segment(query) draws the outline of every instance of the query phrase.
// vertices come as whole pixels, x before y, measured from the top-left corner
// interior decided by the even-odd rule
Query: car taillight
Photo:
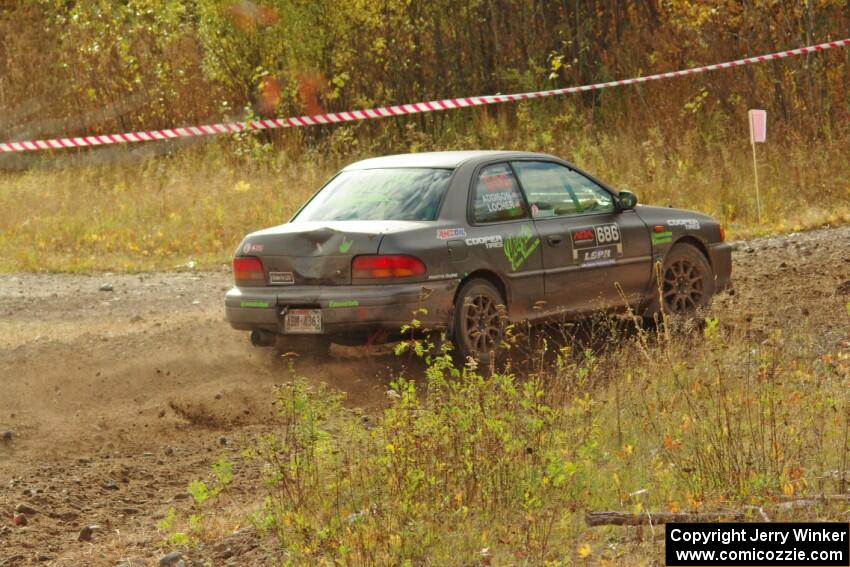
[[[723,225],[721,224],[719,227],[719,233],[720,241],[723,242],[725,241],[725,229]]]
[[[260,259],[255,257],[238,257],[233,259],[233,270],[234,278],[237,283],[242,282],[265,282],[265,276],[262,263]]]
[[[426,274],[426,268],[423,262],[416,257],[405,255],[361,255],[352,259],[352,279],[361,279],[400,278],[420,276]]]

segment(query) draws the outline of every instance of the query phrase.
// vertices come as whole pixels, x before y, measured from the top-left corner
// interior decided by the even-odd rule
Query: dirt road
[[[238,454],[240,441],[273,424],[272,387],[293,377],[287,364],[273,358],[268,351],[250,348],[246,334],[232,331],[222,319],[222,297],[231,280],[228,271],[196,273],[190,271],[168,274],[77,276],[73,275],[0,275],[0,565],[154,565],[168,551],[154,525],[170,507],[188,508],[187,481],[205,476],[211,463],[221,454]],[[761,333],[807,318],[815,322],[829,343],[850,346],[850,333],[843,307],[850,297],[850,226],[737,243],[734,259],[734,291],[718,297],[713,310],[723,323]],[[296,360],[296,372],[316,382],[324,382],[347,393],[350,406],[372,409],[382,404],[388,381],[402,363],[393,357],[340,349],[328,360]],[[231,536],[208,551],[215,564],[244,564],[247,558],[263,554],[253,540]],[[85,527],[97,526],[88,538]]]

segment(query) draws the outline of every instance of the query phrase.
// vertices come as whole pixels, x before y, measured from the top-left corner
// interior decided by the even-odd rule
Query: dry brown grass
[[[357,159],[383,153],[440,149],[500,148],[542,151],[565,157],[618,188],[633,190],[643,203],[696,209],[724,220],[732,237],[795,230],[827,223],[842,223],[850,219],[850,161],[845,140],[786,140],[760,146],[763,223],[756,223],[751,158],[746,141],[727,133],[721,140],[707,141],[698,127],[680,138],[668,139],[655,130],[611,133],[582,130],[581,118],[567,109],[552,120],[530,114],[531,106],[519,105],[518,116],[481,114],[469,132],[445,132],[445,139],[411,132],[388,148],[374,138],[357,139],[356,130],[341,126],[318,150],[277,150],[254,139],[224,140],[162,156],[111,148],[106,153],[42,156],[25,171],[0,173],[0,271],[128,271],[172,269],[191,261],[201,268],[225,264],[245,233],[284,222],[337,168]]]

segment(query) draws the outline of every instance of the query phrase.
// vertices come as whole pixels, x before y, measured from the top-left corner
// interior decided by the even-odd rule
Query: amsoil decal
[[[573,258],[579,265],[602,265],[614,262],[617,257],[622,256],[622,248],[621,235],[618,225],[614,223],[577,228],[571,231],[571,240],[573,251]]]
[[[465,228],[454,228],[450,229],[437,229],[437,239],[443,240],[460,237],[465,237],[466,233]]]

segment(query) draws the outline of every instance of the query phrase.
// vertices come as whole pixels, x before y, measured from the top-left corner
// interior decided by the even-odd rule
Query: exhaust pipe
[[[275,345],[276,341],[276,335],[268,331],[258,330],[253,330],[250,335],[251,344],[256,347],[270,347]]]

